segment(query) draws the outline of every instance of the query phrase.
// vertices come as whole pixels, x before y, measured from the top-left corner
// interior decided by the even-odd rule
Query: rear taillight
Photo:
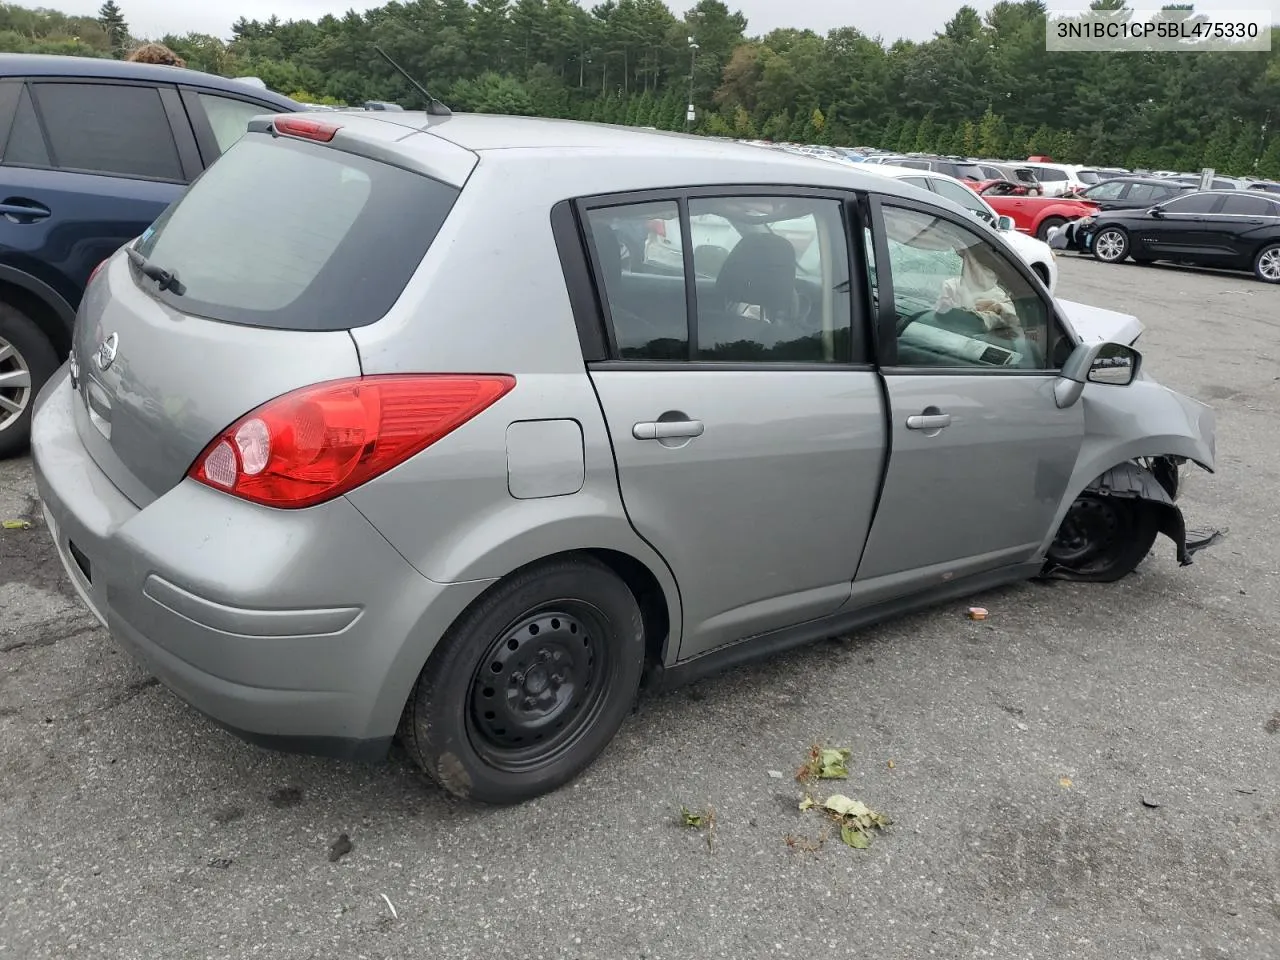
[[[277,134],[302,138],[326,143],[332,141],[334,137],[340,128],[339,124],[306,117],[298,115],[286,115],[275,118],[273,125]]]
[[[191,466],[187,476],[211,487],[254,502],[278,508],[304,508],[341,495],[407,460],[482,412],[516,386],[510,375],[479,375],[425,374],[368,376],[320,383],[285,394],[246,414],[210,443]]]

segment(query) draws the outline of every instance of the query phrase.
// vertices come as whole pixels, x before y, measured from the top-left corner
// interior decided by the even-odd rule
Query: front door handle
[[[941,413],[910,415],[906,421],[907,429],[928,431],[943,429],[951,424],[951,414]]]
[[[673,438],[692,438],[701,436],[705,429],[702,421],[696,420],[676,420],[672,421],[639,422],[633,425],[632,435],[636,440],[659,440]]]

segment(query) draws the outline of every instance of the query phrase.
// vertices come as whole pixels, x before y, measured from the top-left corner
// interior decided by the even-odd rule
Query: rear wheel
[[[1128,253],[1129,239],[1124,230],[1116,227],[1107,227],[1102,230],[1094,237],[1092,247],[1093,256],[1098,260],[1109,263],[1117,263],[1123,261]]]
[[[1067,222],[1064,218],[1052,216],[1044,219],[1037,228],[1036,238],[1047,243],[1049,233],[1053,228],[1062,226]]]
[[[1254,265],[1254,272],[1257,279],[1269,283],[1280,283],[1280,243],[1274,243],[1266,246],[1259,251],[1255,258]]]
[[[550,561],[526,568],[499,584],[450,629],[428,661],[407,704],[399,733],[406,749],[427,774],[455,796],[495,804],[515,803],[549,792],[573,779],[594,761],[613,738],[636,699],[643,665],[645,641],[640,608],[628,587],[604,565],[587,557]]]
[[[1098,582],[1115,582],[1133,571],[1150,552],[1158,533],[1158,522],[1153,510],[1140,500],[1084,493],[1069,509],[1047,554],[1048,565],[1067,569],[1080,578]]]
[[[33,400],[39,390],[57,369],[58,361],[53,346],[35,323],[26,314],[7,304],[0,302],[0,459],[24,453],[29,443]]]

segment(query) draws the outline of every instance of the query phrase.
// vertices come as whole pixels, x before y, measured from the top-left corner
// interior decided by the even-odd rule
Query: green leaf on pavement
[[[846,763],[851,755],[851,750],[842,748],[840,749],[822,749],[820,753],[818,775],[819,779],[847,779],[849,775]]]
[[[844,843],[849,846],[856,849],[867,849],[870,845],[870,841],[866,834],[860,830],[847,824],[841,826],[841,838]]]

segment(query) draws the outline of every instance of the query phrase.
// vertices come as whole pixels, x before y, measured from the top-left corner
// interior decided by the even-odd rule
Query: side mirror
[[[1158,219],[1164,217],[1164,212],[1160,206],[1153,206],[1147,210],[1147,214],[1152,217]]]
[[[1002,232],[1012,232],[1016,230],[1015,222],[1012,217],[1006,216],[999,216],[997,220],[997,229]]]
[[[1091,382],[1128,387],[1136,378],[1141,367],[1141,354],[1131,346],[1110,342],[1095,342],[1078,344],[1063,366],[1054,388],[1055,403],[1060,408],[1067,408],[1077,402],[1087,382]]]

